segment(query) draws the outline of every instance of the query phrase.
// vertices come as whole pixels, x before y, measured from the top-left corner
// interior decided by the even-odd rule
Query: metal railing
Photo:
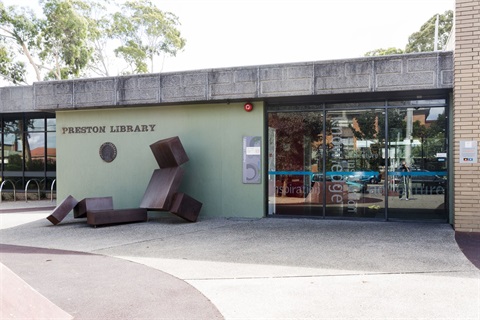
[[[2,182],[0,186],[0,202],[2,202],[2,192],[4,185],[8,182],[10,182],[13,187],[13,197],[15,202],[16,200],[16,192],[15,183],[14,185],[13,181],[9,180],[6,180]]]
[[[56,179],[54,179],[51,186],[51,192],[50,194],[51,198],[51,202],[53,202],[53,192],[54,186],[56,182]]]
[[[38,200],[40,200],[40,185],[38,180],[36,179],[31,179],[26,183],[25,190],[25,202],[28,202],[28,195],[27,197],[28,187],[29,185],[32,181],[36,183],[37,185]]]

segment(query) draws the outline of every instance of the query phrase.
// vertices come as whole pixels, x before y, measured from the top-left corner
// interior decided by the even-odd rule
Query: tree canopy
[[[419,31],[412,33],[409,37],[405,49],[391,47],[386,49],[382,48],[376,49],[365,53],[365,56],[379,56],[396,54],[420,52],[425,52],[434,51],[435,45],[435,27],[437,18],[437,14],[435,14],[426,22],[421,26]],[[449,36],[453,26],[453,10],[448,10],[442,14],[438,14],[439,21],[438,26],[438,33],[437,48],[440,50],[444,48],[447,43]]]
[[[373,50],[366,53],[365,52],[365,56],[381,56],[388,55],[401,54],[405,53],[405,51],[401,49],[393,47],[391,47],[386,49],[382,48]]]
[[[114,74],[142,73],[159,71],[154,64],[155,59],[163,55],[174,55],[185,47],[185,39],[180,35],[178,17],[171,13],[162,11],[149,0],[128,1],[119,5],[106,0],[39,0],[44,14],[37,16],[33,11],[26,8],[15,6],[6,7],[0,1],[0,74],[3,79],[13,84],[27,83],[29,75],[34,74],[36,81],[55,79],[66,79],[93,75],[108,76]],[[117,67],[116,72],[112,72],[112,66]],[[120,64],[124,68],[118,68]]]

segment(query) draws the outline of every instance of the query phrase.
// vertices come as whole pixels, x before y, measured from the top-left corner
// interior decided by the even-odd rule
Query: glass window
[[[5,171],[18,171],[23,170],[23,124],[21,120],[15,119],[9,119],[3,121],[3,162]]]
[[[53,132],[48,132],[47,135],[47,141],[46,158],[47,156],[46,168],[47,172],[56,171],[56,134]]]
[[[38,187],[43,195],[49,192],[56,175],[56,120],[53,114],[48,114],[37,113],[33,114],[16,114],[0,115],[1,131],[0,141],[1,169],[1,182],[9,180],[7,188],[12,188],[12,183],[17,190],[23,190],[28,186],[29,194],[34,193],[38,196]]]
[[[38,119],[27,118],[26,121],[26,131],[33,132],[41,132],[45,131],[45,120],[44,118]]]
[[[445,106],[446,104],[446,99],[437,99],[423,100],[419,99],[421,100],[410,100],[392,101],[388,101],[388,105],[391,106],[402,106],[409,107],[409,106],[413,107],[430,106]]]
[[[34,133],[34,132],[27,133],[27,137],[25,145],[25,171],[39,171],[43,172],[45,169],[46,149],[45,146],[45,133],[43,132]]]
[[[54,118],[48,118],[46,119],[47,123],[47,127],[46,131],[51,132],[55,132],[56,130],[56,119]]]
[[[385,101],[377,101],[375,102],[358,102],[338,103],[332,103],[326,104],[326,108],[329,109],[337,109],[335,110],[342,109],[346,109],[355,108],[359,109],[377,107],[384,107],[385,105]]]

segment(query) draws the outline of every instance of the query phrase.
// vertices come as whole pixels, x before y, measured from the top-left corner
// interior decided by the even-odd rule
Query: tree
[[[94,51],[91,60],[86,69],[87,73],[89,71],[100,76],[110,76],[110,65],[109,61],[115,60],[114,53],[109,47],[109,43],[112,38],[112,13],[109,12],[107,6],[111,7],[112,5],[109,0],[98,0],[89,2],[89,6],[83,9],[82,13],[89,21],[90,40],[94,49]]]
[[[35,72],[37,81],[41,79],[39,63],[35,62],[33,55],[36,50],[37,40],[40,31],[38,26],[39,22],[31,10],[21,9],[14,7],[5,8],[2,2],[0,5],[0,37],[4,45],[5,50],[14,49],[5,55],[2,60],[5,67],[1,70],[3,78],[8,80],[10,76],[8,72],[13,65],[21,63],[18,56],[13,54],[14,51],[25,57],[33,68]],[[27,75],[24,74],[19,77],[25,79]]]
[[[11,52],[4,44],[0,44],[0,74],[5,81],[15,84],[26,84],[25,76],[26,72],[25,64],[19,61],[15,62],[14,59],[15,58]]]
[[[63,79],[87,76],[91,73],[103,76],[110,75],[109,54],[113,53],[124,62],[116,60],[111,65],[125,65],[129,70],[121,73],[143,73],[155,71],[154,60],[164,54],[174,55],[185,46],[185,40],[180,35],[178,18],[171,13],[160,11],[150,0],[127,1],[119,7],[107,0],[39,0],[43,10],[43,15],[40,19],[29,9],[14,6],[6,7],[0,1],[0,73],[4,79],[14,84],[26,82],[27,75],[26,62],[34,72],[36,81],[52,79]]]
[[[436,14],[421,26],[420,30],[410,35],[405,50],[393,47],[386,49],[381,48],[367,52],[364,56],[380,56],[396,54],[419,52],[425,52],[434,51],[435,29],[437,14]],[[438,37],[437,48],[440,49],[444,48],[446,44],[453,26],[453,10],[448,10],[443,13],[438,15],[439,19],[438,30]]]
[[[133,73],[143,73],[148,72],[148,63],[150,66],[150,72],[154,72],[154,58],[164,54],[174,55],[185,46],[185,39],[182,38],[178,29],[179,24],[178,17],[171,13],[161,11],[148,0],[140,0],[138,1],[128,1],[123,4],[121,12],[118,12],[113,15],[112,36],[120,40],[122,44],[114,50],[116,55],[123,58],[130,66]]]
[[[88,21],[79,13],[80,9],[84,8],[88,5],[82,1],[70,0],[43,0],[43,8],[46,19],[42,20],[41,29],[41,39],[40,44],[42,50],[40,54],[41,61],[49,63],[53,67],[49,69],[47,78],[66,79],[71,75],[75,77],[79,76],[80,72],[89,62],[92,55],[93,49],[89,41],[89,32]]]
[[[434,51],[435,45],[435,28],[437,15],[434,15],[425,23],[421,27],[419,31],[410,35],[405,51],[406,53],[417,52],[423,52]],[[438,37],[437,48],[440,49],[444,48],[449,37],[453,24],[453,11],[449,10],[442,14],[438,15],[439,22],[438,25]]]
[[[404,50],[403,50],[399,48],[391,47],[386,49],[382,48],[370,51],[366,53],[365,52],[365,56],[381,56],[388,55],[401,54],[405,53]]]
[[[25,69],[18,69],[21,56],[25,58],[34,70],[37,81],[54,78],[59,79],[65,79],[71,76],[78,76],[81,69],[85,67],[90,59],[92,50],[87,43],[88,31],[86,20],[77,13],[77,8],[83,6],[84,2],[73,0],[45,0],[41,2],[44,10],[45,18],[39,18],[30,10],[14,6],[5,8],[2,3],[0,19],[1,24],[0,31],[0,38],[20,54],[15,56],[16,62],[11,56],[11,64],[16,65],[19,72],[24,72],[21,78],[26,78]],[[5,73],[1,70],[5,79]]]

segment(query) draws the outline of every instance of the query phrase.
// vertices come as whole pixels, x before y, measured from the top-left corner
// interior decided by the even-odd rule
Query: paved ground
[[[0,224],[9,224],[0,231],[0,261],[55,305],[76,319],[268,319],[384,318],[433,319],[480,319],[480,271],[467,259],[458,246],[451,226],[442,224],[396,223],[295,219],[262,219],[258,220],[208,219],[189,224],[171,215],[152,215],[148,222],[97,228],[88,227],[83,219],[73,219],[70,214],[60,225],[53,226],[46,218],[52,209],[34,211],[30,209],[14,212],[0,204]],[[3,292],[12,290],[4,287]]]

